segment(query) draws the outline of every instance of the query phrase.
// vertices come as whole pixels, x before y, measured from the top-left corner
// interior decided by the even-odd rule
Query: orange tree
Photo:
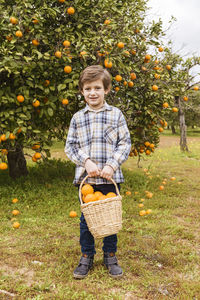
[[[165,82],[170,88],[171,94],[174,98],[174,107],[170,109],[166,108],[166,119],[170,121],[173,125],[176,121],[179,123],[180,131],[180,149],[183,151],[188,151],[187,138],[187,128],[186,124],[189,124],[191,117],[194,121],[196,115],[197,119],[199,115],[199,100],[198,102],[199,92],[198,94],[200,81],[198,81],[197,73],[193,73],[193,68],[200,65],[200,57],[194,56],[185,60],[177,54],[173,54],[170,49],[166,49],[165,54],[163,59],[163,63],[168,63],[171,67],[168,76],[165,76]],[[176,114],[171,114],[173,112]]]
[[[10,176],[14,178],[18,176],[28,174],[23,149],[31,148],[36,152],[31,159],[35,162],[49,155],[48,149],[54,138],[65,140],[66,134],[66,129],[74,112],[83,107],[84,102],[77,90],[79,75],[82,69],[91,64],[100,64],[109,69],[112,76],[112,91],[106,100],[111,104],[118,106],[126,116],[132,139],[132,149],[130,155],[134,155],[151,154],[159,143],[159,134],[166,125],[164,118],[165,102],[170,104],[173,100],[170,90],[161,77],[167,76],[170,71],[164,64],[159,62],[157,58],[163,50],[160,44],[159,40],[162,35],[161,21],[157,23],[153,22],[145,25],[146,0],[94,0],[88,1],[74,0],[70,1],[60,0],[47,1],[31,0],[20,1],[2,0],[0,6],[0,84],[1,88],[0,117],[1,121],[0,130],[0,140],[1,158],[0,169],[6,169],[8,163]],[[154,49],[152,56],[150,49]]]

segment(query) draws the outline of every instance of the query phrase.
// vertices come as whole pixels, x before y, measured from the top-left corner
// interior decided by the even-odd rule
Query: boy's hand
[[[114,171],[112,167],[108,165],[105,165],[103,169],[100,174],[100,176],[101,176],[106,179],[109,180],[112,178]]]
[[[89,176],[89,177],[93,177],[98,176],[100,175],[100,171],[96,164],[89,159],[87,159],[85,163],[85,168]]]

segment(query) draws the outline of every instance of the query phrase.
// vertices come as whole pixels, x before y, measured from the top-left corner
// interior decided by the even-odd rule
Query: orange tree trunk
[[[18,146],[15,150],[13,150],[9,151],[7,155],[9,171],[9,174],[11,178],[15,179],[22,176],[27,176],[28,174],[27,166],[26,161],[23,150],[22,148]]]

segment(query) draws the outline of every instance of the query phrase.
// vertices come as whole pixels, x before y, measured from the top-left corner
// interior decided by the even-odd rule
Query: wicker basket
[[[115,234],[122,228],[122,198],[119,192],[118,186],[112,178],[111,181],[115,186],[117,195],[116,197],[108,198],[104,200],[99,200],[92,202],[87,203],[83,203],[81,191],[84,182],[89,176],[87,175],[82,181],[79,188],[79,196],[81,204],[81,210],[84,215],[87,224],[90,231],[95,238],[102,238],[110,235]]]

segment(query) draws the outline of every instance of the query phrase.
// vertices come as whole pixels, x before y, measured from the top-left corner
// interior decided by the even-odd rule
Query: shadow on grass
[[[74,173],[75,165],[68,161],[59,160],[55,159],[51,159],[51,160],[44,161],[36,165],[28,165],[28,170],[29,174],[25,177],[23,176],[14,180],[10,177],[7,170],[0,173],[0,186],[2,187],[6,187],[8,186],[10,188],[17,185],[22,186],[28,184],[26,183],[33,185],[31,186],[40,185],[48,182],[48,184],[67,183],[72,184],[73,179],[74,177]]]

